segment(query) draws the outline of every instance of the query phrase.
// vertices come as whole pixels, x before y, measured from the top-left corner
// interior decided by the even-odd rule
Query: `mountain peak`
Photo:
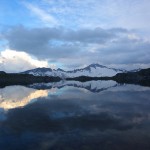
[[[65,72],[63,69],[59,68],[55,71],[60,71]]]
[[[31,70],[29,70],[22,73],[27,74],[25,73],[29,74],[32,74],[36,76],[58,76],[64,78],[71,77],[88,76],[95,77],[112,76],[116,75],[118,73],[123,72],[122,70],[111,68],[101,65],[97,63],[94,63],[84,68],[72,70],[70,71],[66,71],[60,68],[56,69],[46,68],[42,67],[44,68],[38,68]]]
[[[92,63],[94,64],[91,64],[87,67],[92,67],[97,68],[95,67],[107,68],[106,66],[101,65],[97,63]]]
[[[52,71],[52,69],[50,68],[42,67],[40,68],[41,67],[35,69],[39,71],[44,71],[44,72],[48,71]]]

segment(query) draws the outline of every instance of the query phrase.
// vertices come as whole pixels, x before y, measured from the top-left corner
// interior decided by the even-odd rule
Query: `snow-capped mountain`
[[[97,64],[92,64],[86,67],[81,69],[77,69],[70,71],[66,71],[59,68],[60,69],[54,70],[56,69],[46,68],[38,68],[30,70],[23,72],[21,73],[26,74],[31,74],[35,76],[57,76],[62,78],[73,77],[85,76],[96,77],[107,77],[105,76],[110,77],[116,75],[118,73],[125,72],[125,70],[111,68]]]
[[[134,69],[127,72],[137,72],[143,69],[139,68],[138,69]]]

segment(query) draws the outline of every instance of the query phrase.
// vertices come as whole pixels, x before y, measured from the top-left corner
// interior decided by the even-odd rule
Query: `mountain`
[[[134,69],[126,72],[138,72],[143,69],[139,68],[138,69]]]
[[[4,71],[0,71],[0,75],[5,75],[6,73]]]
[[[81,69],[77,69],[69,71],[65,71],[65,70],[58,68],[60,69],[54,70],[56,69],[46,68],[38,68],[30,70],[23,72],[21,73],[26,74],[31,74],[35,76],[55,76],[55,77],[57,76],[63,78],[65,78],[72,77],[70,78],[82,76],[99,77],[107,77],[105,76],[110,77],[116,75],[117,73],[121,73],[126,71],[124,70],[111,68],[104,66],[103,66],[99,64],[92,64],[86,67]]]
[[[93,66],[89,65],[91,66],[85,67],[85,68],[72,71],[57,70],[53,70],[49,68],[39,68],[27,71],[23,73],[3,73],[5,72],[0,73],[0,88],[5,86],[12,85],[27,85],[35,83],[44,83],[53,82],[64,81],[62,77],[61,79],[59,76],[61,72],[61,78],[63,74],[66,81],[79,81],[83,83],[83,82],[103,80],[102,81],[108,80],[112,80],[122,84],[126,83],[131,84],[137,84],[145,86],[150,86],[150,68],[144,69],[139,70],[141,71],[133,72],[126,72],[122,70],[116,70],[112,68],[108,68],[103,66],[100,71],[104,71],[103,69],[111,70],[114,74],[114,72],[117,74],[111,77],[107,77],[111,75],[109,74],[102,76],[96,77],[97,73],[96,75],[91,74],[93,73]],[[89,76],[84,76],[70,77],[66,77],[70,74],[73,76],[79,75],[79,73],[85,74],[83,73],[89,73]],[[94,66],[96,70],[101,69],[96,66]],[[52,74],[56,76],[51,76]],[[105,73],[107,72],[103,72],[101,73]],[[121,73],[116,73],[119,72]],[[90,68],[90,72],[89,70]]]
[[[146,68],[148,69],[141,69],[140,71],[134,72],[119,73],[113,77],[113,80],[117,81],[118,83],[122,83],[137,84],[146,86],[150,86],[150,68]]]

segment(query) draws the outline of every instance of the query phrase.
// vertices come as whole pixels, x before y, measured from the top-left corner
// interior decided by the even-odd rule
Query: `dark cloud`
[[[26,51],[26,52],[38,55],[43,55],[44,52],[47,57],[47,53],[52,54],[57,53],[59,55],[60,52],[67,54],[69,49],[70,54],[71,53],[75,51],[80,51],[79,45],[80,46],[84,46],[90,43],[96,43],[103,44],[117,37],[117,34],[123,31],[126,32],[122,29],[117,29],[105,30],[100,28],[96,28],[92,30],[88,29],[81,29],[76,31],[74,30],[67,30],[63,28],[40,28],[28,29],[22,26],[18,26],[11,29],[5,34],[5,38],[8,42],[10,48],[13,49]]]
[[[150,53],[150,42],[143,39],[138,36],[133,30],[131,31],[122,28],[102,29],[103,28],[85,29],[80,29],[76,30],[61,28],[38,28],[28,29],[23,26],[18,26],[10,29],[3,35],[7,41],[10,49],[14,49],[20,51],[24,51],[28,53],[32,54],[39,58],[47,58],[52,60],[61,61],[66,64],[66,63],[72,65],[79,66],[79,63],[83,64],[95,62],[101,62],[105,64],[109,64],[113,63],[118,64],[142,63],[150,63],[149,57]],[[70,63],[70,59],[72,60]],[[59,59],[64,59],[62,60]]]
[[[109,41],[117,37],[117,34],[121,31],[122,31],[121,29],[115,30],[116,29],[112,30],[114,29],[110,30],[105,30],[101,28],[96,28],[92,30],[90,29],[81,29],[77,31],[73,31],[73,30],[67,32],[66,36],[65,34],[65,39],[68,41],[80,42],[85,43],[100,43],[98,44],[102,43],[102,44],[107,42],[108,41]]]
[[[142,40],[131,40],[124,38],[125,39],[120,39],[116,42],[115,43],[111,43],[110,45],[103,49],[98,51],[97,54],[103,56],[108,56],[104,58],[103,57],[103,62],[109,63],[114,62],[118,64],[126,64],[143,63],[150,63],[149,56],[150,58],[150,42],[146,42]]]

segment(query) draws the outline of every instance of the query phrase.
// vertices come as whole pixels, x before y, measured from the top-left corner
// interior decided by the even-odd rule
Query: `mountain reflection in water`
[[[11,86],[0,89],[0,150],[18,150],[20,149],[25,150],[29,149],[44,150],[72,150],[76,149],[87,150],[91,149],[94,150],[121,150],[150,150],[150,98],[150,88],[136,85],[119,85],[113,81],[95,81],[83,82],[85,83],[71,81],[65,82],[62,81],[57,83],[37,84],[29,85],[28,87],[18,86]]]

